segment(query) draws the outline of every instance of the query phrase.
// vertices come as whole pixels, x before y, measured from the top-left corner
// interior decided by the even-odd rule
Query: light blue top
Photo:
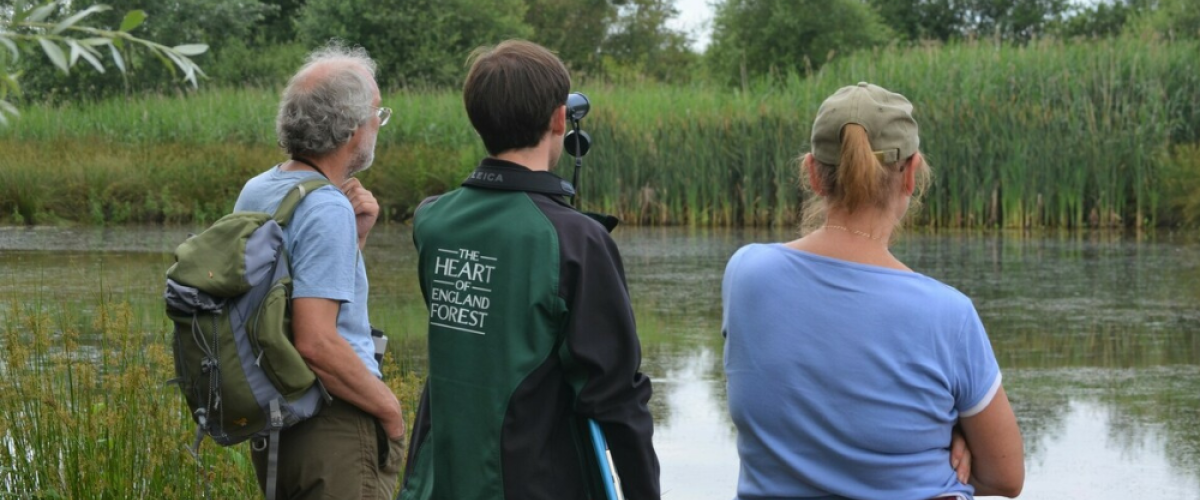
[[[332,186],[324,186],[308,194],[297,208],[290,223],[283,231],[292,268],[293,298],[325,298],[340,302],[337,324],[337,331],[350,345],[369,370],[377,376],[382,377],[374,355],[374,344],[371,336],[367,305],[369,286],[364,264],[357,245],[357,230],[352,205],[340,190]],[[247,181],[234,207],[234,211],[261,211],[273,213],[286,193],[298,182],[322,178],[315,172],[284,172],[277,166]]]
[[[729,409],[738,432],[737,445],[741,463],[737,499],[853,498],[862,499],[926,500],[942,496],[973,497],[973,487],[959,483],[949,461],[950,431],[960,416],[974,415],[987,406],[1000,386],[1000,370],[976,310],[965,294],[922,274],[848,262],[793,250],[781,244],[751,244],[737,251],[726,268],[723,286],[725,353]]]

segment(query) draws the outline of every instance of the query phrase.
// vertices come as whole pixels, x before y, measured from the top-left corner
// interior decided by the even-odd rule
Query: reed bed
[[[7,381],[0,388],[0,497],[29,498],[252,498],[259,495],[247,446],[219,447],[206,439],[197,458],[187,450],[194,436],[194,427],[177,388],[166,383],[174,376],[165,322],[159,309],[153,313],[128,302],[95,301],[50,303],[33,294],[29,299],[8,301],[0,312],[0,373]],[[420,392],[420,379],[413,371],[401,372],[399,363],[385,364],[385,375],[411,418]],[[388,358],[394,358],[398,346],[392,347]]]
[[[810,76],[788,75],[741,90],[696,86],[576,86],[592,98],[592,113],[583,121],[595,144],[580,173],[580,201],[584,209],[616,214],[628,223],[706,226],[774,226],[795,224],[801,205],[797,157],[808,149],[810,123],[821,101],[841,86],[867,80],[906,94],[914,103],[922,131],[922,147],[936,175],[918,224],[936,227],[1139,227],[1199,220],[1188,192],[1170,189],[1200,177],[1192,163],[1169,169],[1177,151],[1200,143],[1200,43],[1118,39],[1071,43],[1044,41],[1020,47],[977,42],[907,48],[885,48],[837,59]],[[207,89],[191,95],[118,100],[56,108],[31,106],[15,126],[0,133],[0,219],[28,223],[61,220],[92,222],[208,220],[230,207],[242,180],[278,160],[271,123],[278,92],[267,89]],[[380,135],[376,166],[364,175],[391,220],[404,220],[422,197],[456,187],[484,152],[464,116],[458,91],[392,91],[383,99],[397,114]],[[570,179],[573,159],[564,156],[558,172]]]
[[[156,223],[179,224],[212,222],[230,211],[245,180],[286,159],[272,147],[230,143],[189,144],[177,142],[128,144],[92,141],[85,146],[67,137],[50,141],[0,140],[0,224],[47,224],[76,223],[91,224]],[[444,149],[419,143],[410,147],[381,146],[376,153],[376,166],[359,177],[383,200],[384,220],[400,220],[408,216],[415,205],[427,195],[456,187],[472,164],[465,157],[445,159]]]
[[[197,463],[186,451],[191,426],[176,390],[163,384],[169,377],[170,357],[165,340],[133,321],[134,313],[126,304],[102,304],[90,324],[80,324],[80,318],[68,308],[48,314],[39,302],[11,302],[5,319],[3,335],[4,397],[0,399],[0,435],[5,446],[0,446],[0,492],[19,497],[42,498],[190,498],[208,496],[249,498],[256,492],[246,450],[208,448]]]
[[[795,187],[799,176],[795,159],[808,148],[809,125],[821,101],[841,86],[867,80],[905,94],[913,101],[922,130],[922,147],[936,174],[920,223],[937,227],[1134,226],[1153,225],[1180,214],[1164,211],[1164,187],[1174,180],[1163,175],[1189,175],[1189,170],[1164,171],[1164,155],[1176,144],[1197,142],[1199,90],[1194,44],[1166,44],[1152,41],[1112,40],[1078,44],[1048,42],[1022,47],[977,43],[904,49],[888,48],[843,59],[804,79],[795,76],[723,99],[704,98],[705,89],[672,89],[620,97],[621,107],[597,107],[594,183],[582,185],[584,196],[600,199],[600,208],[642,222],[748,225],[793,223],[801,198]],[[620,147],[605,148],[605,138]]]

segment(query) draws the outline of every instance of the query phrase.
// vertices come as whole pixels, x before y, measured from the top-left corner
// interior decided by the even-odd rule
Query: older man
[[[314,52],[284,90],[276,124],[279,143],[291,158],[246,182],[234,210],[273,212],[287,191],[299,182],[324,177],[332,184],[312,191],[299,206],[284,233],[293,273],[293,332],[295,346],[330,394],[332,401],[314,417],[284,431],[279,441],[278,498],[299,498],[390,499],[396,486],[405,430],[399,401],[383,381],[374,350],[367,308],[368,284],[361,251],[380,211],[374,196],[352,176],[371,165],[378,130],[390,118],[390,108],[381,107],[374,63],[362,48],[347,48],[335,43]],[[253,458],[260,484],[266,490],[267,453],[256,444]]]

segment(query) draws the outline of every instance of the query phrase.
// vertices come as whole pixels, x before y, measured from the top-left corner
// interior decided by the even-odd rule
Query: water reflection
[[[735,450],[735,434],[726,412],[724,392],[714,392],[714,385],[724,387],[723,382],[712,373],[711,366],[718,361],[721,353],[705,348],[681,358],[678,366],[655,378],[656,403],[653,408],[656,413],[655,444],[662,468],[661,482],[665,499],[682,499],[730,498],[735,489],[737,476],[736,461],[730,461],[731,450]],[[660,405],[675,410],[670,418],[662,418],[658,412]]]
[[[1091,402],[1076,400],[1067,405],[1060,425],[1047,438],[1040,452],[1032,455],[1027,464],[1027,489],[1022,498],[1043,499],[1068,498],[1091,499],[1137,499],[1148,498],[1191,499],[1200,498],[1195,471],[1178,468],[1161,451],[1168,448],[1173,438],[1155,425],[1133,425],[1111,407]]]
[[[1057,233],[1041,235],[998,233],[911,234],[893,251],[913,268],[955,286],[974,299],[987,326],[1026,439],[1029,478],[1022,499],[1083,498],[1109,500],[1136,498],[1200,499],[1200,283],[1200,233],[1130,236],[1117,233]],[[654,380],[657,445],[667,498],[720,499],[732,497],[737,473],[734,429],[725,410],[725,384],[721,366],[720,281],[726,259],[745,242],[788,240],[790,231],[620,228],[614,233],[622,250],[644,349],[644,369]],[[104,300],[128,300],[139,313],[160,321],[162,275],[171,260],[168,252],[194,228],[38,229],[0,227],[0,319],[12,302],[41,311],[75,303],[81,329],[87,330],[89,310]],[[405,365],[420,372],[424,363],[424,310],[417,287],[410,232],[402,226],[377,227],[366,255],[371,282],[373,320],[398,339]]]

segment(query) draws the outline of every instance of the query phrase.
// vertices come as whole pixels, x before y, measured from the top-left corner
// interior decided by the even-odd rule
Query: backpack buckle
[[[272,428],[278,429],[283,427],[284,422],[278,398],[270,401],[270,423]]]

